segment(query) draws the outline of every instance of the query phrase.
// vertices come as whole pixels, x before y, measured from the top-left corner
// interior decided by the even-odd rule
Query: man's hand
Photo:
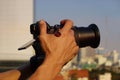
[[[46,56],[45,60],[50,59],[48,58],[52,58],[54,60],[52,61],[57,61],[58,64],[63,65],[72,59],[77,53],[79,48],[76,43],[75,40],[74,35],[74,31],[71,29],[73,25],[73,22],[70,20],[63,20],[62,19],[61,24],[64,25],[62,29],[61,29],[58,31],[62,34],[58,37],[54,36],[56,35],[51,34],[47,34],[46,25],[45,21],[42,20],[39,22],[40,26],[40,34],[39,38],[42,46],[45,52]]]

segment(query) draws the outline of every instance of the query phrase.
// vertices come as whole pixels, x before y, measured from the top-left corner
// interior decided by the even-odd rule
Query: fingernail
[[[57,37],[60,37],[61,35],[62,34],[58,31],[57,31],[53,34]]]

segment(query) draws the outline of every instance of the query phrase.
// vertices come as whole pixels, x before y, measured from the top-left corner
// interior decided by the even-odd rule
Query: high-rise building
[[[84,62],[86,55],[86,48],[82,48],[81,47],[80,52],[78,57],[80,61],[79,63]]]
[[[81,48],[80,50],[79,57],[80,63],[85,62],[86,62],[87,59],[85,59],[89,57],[90,59],[90,57],[93,58],[94,57],[96,53],[95,54],[95,49],[94,49],[90,47],[84,47],[86,48]]]
[[[32,39],[32,37],[30,33],[29,26],[32,22],[33,24],[33,0],[0,0],[0,60],[14,60],[29,59],[29,58],[33,53],[33,49],[31,48],[25,49],[27,50],[19,51],[17,50],[18,48],[19,47],[26,43],[27,42]]]
[[[117,63],[118,61],[118,52],[115,50],[111,52],[112,59],[113,63]]]

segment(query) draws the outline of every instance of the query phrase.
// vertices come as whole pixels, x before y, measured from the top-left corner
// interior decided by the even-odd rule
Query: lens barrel
[[[93,48],[97,48],[99,46],[100,42],[100,33],[98,28],[97,25],[93,24],[91,24],[87,27],[75,27],[71,28],[74,30],[75,39],[77,44],[80,48],[83,47],[89,46]]]

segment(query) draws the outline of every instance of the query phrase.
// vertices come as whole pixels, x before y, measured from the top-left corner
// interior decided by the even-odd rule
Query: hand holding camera
[[[79,27],[73,26],[73,22],[70,20],[64,20],[60,22],[62,23],[58,24],[57,24],[53,26],[51,26],[46,22],[42,20],[43,21],[37,22],[35,23],[30,25],[30,31],[33,36],[33,40],[26,44],[21,48],[19,49],[24,49],[30,46],[31,45],[32,45],[35,51],[36,55],[32,57],[30,61],[33,66],[35,69],[41,64],[42,64],[47,55],[48,54],[52,52],[53,54],[54,52],[52,51],[60,52],[54,54],[61,55],[61,54],[58,53],[63,53],[62,51],[68,51],[65,53],[71,53],[71,58],[69,55],[69,59],[67,58],[65,58],[69,60],[63,60],[67,62],[68,61],[75,56],[72,53],[72,51],[77,51],[78,47],[77,46],[81,47],[80,48],[88,46],[91,46],[93,48],[97,48],[99,46],[100,40],[100,35],[99,30],[97,26],[98,25],[92,24],[91,24],[87,27]],[[71,48],[67,50],[67,49],[68,48],[64,49],[64,46],[68,45],[66,43],[68,42],[72,42],[70,43],[72,44],[67,47]],[[62,39],[60,38],[64,36],[69,37],[69,38]],[[76,50],[73,50],[75,46],[77,47]],[[59,46],[54,47],[57,43]],[[58,62],[61,59],[57,59]],[[73,53],[76,55],[75,53],[78,53],[76,52]],[[56,57],[55,55],[52,56]],[[71,35],[71,39],[70,37]],[[74,43],[74,47],[73,45]],[[64,34],[65,33],[67,34]]]

